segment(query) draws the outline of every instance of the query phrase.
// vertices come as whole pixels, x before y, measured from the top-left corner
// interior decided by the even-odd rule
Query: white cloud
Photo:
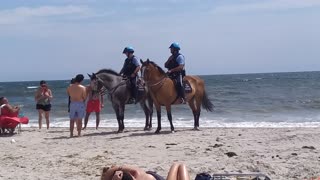
[[[277,11],[282,10],[297,9],[315,7],[319,7],[320,5],[320,1],[318,0],[267,0],[263,1],[254,1],[250,3],[240,4],[234,5],[236,4],[226,5],[222,5],[217,7],[212,11],[215,13],[239,13],[243,12],[262,11]]]
[[[74,6],[71,5],[67,6],[43,6],[34,8],[26,7],[20,7],[13,9],[0,11],[0,25],[3,24],[12,24],[23,23],[31,21],[37,19],[52,17],[63,16],[92,16],[93,12],[90,8],[82,6]]]

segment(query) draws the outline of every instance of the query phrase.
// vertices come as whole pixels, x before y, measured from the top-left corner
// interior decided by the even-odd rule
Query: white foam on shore
[[[200,119],[200,127],[205,128],[207,127],[211,128],[218,127],[228,127],[233,128],[231,127],[242,128],[283,128],[306,127],[320,127],[320,122],[224,122],[216,120]],[[145,119],[139,118],[132,119],[125,119],[124,121],[125,127],[144,127],[145,123]],[[53,127],[69,127],[69,119],[65,118],[56,118],[51,121],[50,126]],[[118,127],[117,119],[101,119],[99,127]],[[174,127],[193,127],[193,120],[184,120],[178,119],[173,121]],[[29,124],[23,127],[38,127],[37,120],[31,120]],[[169,121],[166,119],[162,119],[162,127],[170,127]],[[95,119],[91,118],[88,123],[88,127],[95,127]],[[157,119],[153,119],[152,123],[153,127],[157,127]]]

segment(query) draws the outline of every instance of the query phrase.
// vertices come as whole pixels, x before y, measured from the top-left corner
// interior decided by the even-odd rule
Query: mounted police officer
[[[127,57],[124,63],[123,67],[120,72],[120,74],[130,79],[131,89],[131,93],[133,100],[134,98],[135,103],[137,103],[137,89],[136,84],[138,76],[138,73],[140,69],[140,65],[138,61],[136,56],[132,55],[134,54],[134,49],[131,47],[129,46],[124,48],[123,52],[126,56]]]
[[[185,75],[185,57],[179,52],[180,50],[181,49],[179,44],[175,42],[169,46],[172,55],[171,55],[167,61],[166,60],[165,66],[168,70],[167,73],[172,80],[176,81],[176,87],[178,96],[181,98],[182,103],[185,103],[185,94],[183,84],[183,78]]]

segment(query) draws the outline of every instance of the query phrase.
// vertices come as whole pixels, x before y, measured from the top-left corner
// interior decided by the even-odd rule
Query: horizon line
[[[271,72],[259,72],[243,73],[230,73],[214,74],[209,74],[195,75],[197,76],[213,76],[230,75],[238,75],[255,74],[265,74],[282,73],[296,73],[313,72],[320,72],[320,71],[311,70],[309,71],[287,71]],[[7,83],[24,82],[37,82],[43,80],[43,79],[39,80],[29,80],[13,81],[0,81],[0,83]],[[44,81],[69,81],[72,79],[47,79]],[[86,80],[90,80],[87,78],[83,79]],[[188,74],[190,75],[194,75],[195,74]]]

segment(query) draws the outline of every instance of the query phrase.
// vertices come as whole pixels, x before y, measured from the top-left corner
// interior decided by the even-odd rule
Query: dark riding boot
[[[180,85],[177,85],[177,93],[179,97],[180,97],[182,102],[180,103],[185,104],[186,103],[185,96],[184,87]]]
[[[129,101],[129,104],[135,103],[136,105],[137,101],[137,97],[136,78],[132,78],[130,79],[131,87],[130,91],[131,93],[131,97]]]
[[[182,81],[182,77],[180,74],[177,78],[177,83],[176,85],[177,89],[177,93],[179,97],[180,97],[182,102],[180,103],[185,104],[186,102],[185,97],[185,93]]]

